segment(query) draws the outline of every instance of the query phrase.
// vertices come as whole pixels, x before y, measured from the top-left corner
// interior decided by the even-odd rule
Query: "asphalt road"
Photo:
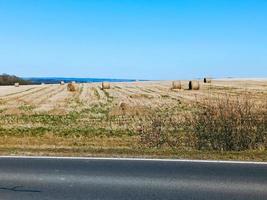
[[[218,199],[229,200],[233,199],[238,200],[246,200],[267,199],[267,164],[239,163],[196,162],[185,161],[135,160],[89,159],[67,159],[35,158],[0,158],[0,199],[8,200],[11,199],[29,200],[34,199],[55,199],[59,200],[78,199],[112,199],[116,200],[125,199],[140,199],[145,200],[154,199],[205,199],[214,200]]]

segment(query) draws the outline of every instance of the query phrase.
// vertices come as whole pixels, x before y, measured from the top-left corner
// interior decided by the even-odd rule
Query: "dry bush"
[[[208,149],[226,151],[235,150],[235,151],[255,149],[263,149],[267,147],[267,103],[264,105],[257,104],[247,97],[241,96],[233,98],[228,96],[223,98],[218,98],[214,100],[209,99],[201,103],[200,108],[195,111],[189,121],[188,127],[189,125],[195,138],[195,145],[197,149]]]
[[[141,134],[140,133],[141,144],[148,147],[156,147],[158,148],[162,146],[167,143],[167,136],[168,132],[166,132],[166,119],[163,119],[159,117],[160,118],[154,118],[150,120],[152,121],[147,121],[145,125],[143,124],[139,127],[138,128]]]
[[[140,125],[137,127],[137,131],[141,132],[140,133],[140,139],[141,145],[148,147],[156,147],[154,148],[167,147],[175,148],[186,145],[184,144],[186,143],[187,145],[188,140],[184,136],[184,120],[175,116],[168,115],[168,112],[164,112],[164,113],[151,115],[145,118],[140,121]]]
[[[245,150],[263,149],[267,148],[267,103],[264,105],[253,102],[253,100],[243,96],[235,97],[225,97],[211,98],[197,103],[187,112],[171,113],[170,109],[164,111],[160,114],[154,113],[140,120],[140,125],[136,131],[140,131],[140,144],[147,147],[154,147],[158,148],[165,147],[190,149],[192,148],[200,150],[240,151]]]

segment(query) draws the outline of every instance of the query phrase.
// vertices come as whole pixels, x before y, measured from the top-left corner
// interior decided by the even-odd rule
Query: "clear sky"
[[[267,77],[267,0],[261,0],[71,0],[0,0],[0,73],[8,73],[26,77],[39,76],[37,77],[49,76],[113,78],[163,79],[195,78],[204,76],[223,77]]]

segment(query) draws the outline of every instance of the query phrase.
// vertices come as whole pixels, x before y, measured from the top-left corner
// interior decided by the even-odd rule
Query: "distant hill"
[[[13,75],[4,74],[0,75],[0,85],[14,85],[15,83],[19,83],[21,85],[27,85],[32,83],[31,81],[22,79],[23,78],[18,77],[14,75]]]

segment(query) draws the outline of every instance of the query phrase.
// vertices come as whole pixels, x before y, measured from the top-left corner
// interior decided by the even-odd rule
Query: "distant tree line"
[[[1,75],[0,76],[0,85],[14,85],[15,83],[19,83],[21,85],[26,85],[31,84],[31,81],[25,80],[21,78],[14,75],[3,74]]]

